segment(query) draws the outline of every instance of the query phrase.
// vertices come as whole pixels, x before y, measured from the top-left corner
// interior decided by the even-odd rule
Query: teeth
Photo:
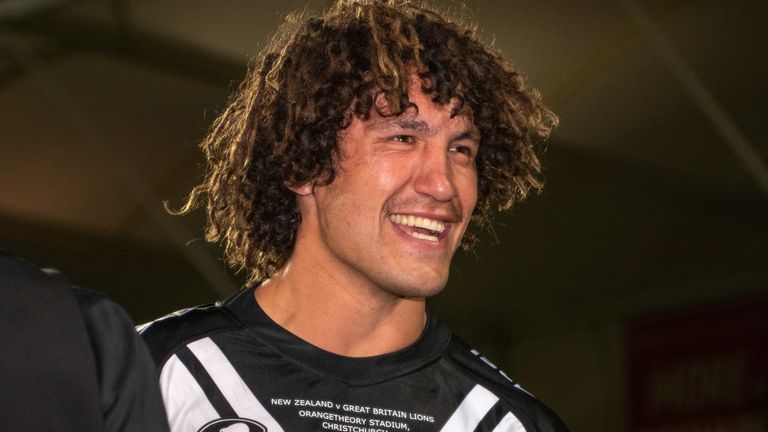
[[[441,221],[409,215],[403,215],[395,214],[390,216],[391,221],[397,224],[421,228],[436,232],[441,234],[445,229],[445,223]],[[419,235],[424,236],[424,233]],[[426,236],[432,238],[432,236]]]
[[[424,234],[416,232],[411,232],[410,235],[415,238],[436,242],[438,241],[438,237]]]

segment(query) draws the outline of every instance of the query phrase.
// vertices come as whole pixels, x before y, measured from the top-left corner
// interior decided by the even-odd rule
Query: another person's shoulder
[[[65,287],[69,285],[63,277],[59,273],[54,271],[41,269],[23,259],[11,254],[0,246],[0,288],[4,288],[4,292],[12,292],[15,294],[23,294],[29,290],[43,291],[50,291],[50,287],[54,286]]]
[[[543,432],[568,432],[567,428],[560,418],[552,410],[517,383],[512,378],[473,348],[454,335],[448,347],[447,354],[451,361],[465,374],[470,377],[483,387],[485,391],[489,392],[500,399],[514,413],[515,421],[519,422],[524,429],[520,430]]]
[[[179,310],[169,314],[154,321],[138,326],[137,329],[147,345],[156,364],[161,367],[174,352],[181,347],[195,340],[230,330],[242,327],[241,323],[221,302]]]
[[[0,345],[11,347],[0,363],[0,378],[6,386],[15,390],[1,399],[0,430],[42,430],[167,431],[168,427],[156,381],[156,370],[145,347],[134,330],[132,321],[122,307],[96,292],[73,286],[59,272],[40,268],[0,250]],[[51,395],[65,395],[66,397],[50,405]],[[43,375],[50,379],[35,380]]]
[[[103,319],[111,323],[122,326],[127,323],[127,327],[132,328],[131,321],[124,309],[116,303],[110,300],[102,293],[72,285],[71,287],[72,293],[87,325],[91,322]]]

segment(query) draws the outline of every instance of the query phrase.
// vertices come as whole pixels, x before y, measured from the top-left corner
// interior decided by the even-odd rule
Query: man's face
[[[337,176],[329,186],[316,186],[313,192],[321,247],[341,269],[390,294],[409,297],[426,297],[439,292],[447,282],[450,263],[465,231],[477,200],[477,178],[475,162],[479,144],[479,135],[470,118],[464,115],[450,116],[451,106],[438,106],[416,86],[412,86],[409,97],[419,110],[410,109],[400,116],[383,117],[373,113],[368,122],[355,118],[348,128],[339,133],[341,156],[337,164]]]

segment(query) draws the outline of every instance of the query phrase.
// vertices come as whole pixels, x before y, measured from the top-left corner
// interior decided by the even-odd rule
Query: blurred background
[[[573,431],[768,431],[768,124],[765,105],[768,94],[768,6],[765,1],[557,0],[469,0],[445,3],[478,23],[483,35],[517,64],[562,120],[543,154],[546,188],[498,219],[495,229],[474,252],[458,254],[448,288],[430,304],[460,335],[557,411]],[[202,241],[202,213],[182,218],[167,215],[162,201],[177,207],[202,175],[198,141],[244,75],[248,63],[288,11],[299,9],[321,10],[329,1],[5,0],[0,1],[0,245],[36,264],[62,270],[73,283],[107,293],[141,323],[182,307],[215,301],[237,290],[245,276],[225,269],[219,249]]]

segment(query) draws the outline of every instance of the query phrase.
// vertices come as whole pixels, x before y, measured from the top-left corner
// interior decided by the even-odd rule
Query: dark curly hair
[[[208,166],[204,182],[194,188],[179,213],[187,213],[207,197],[207,240],[223,242],[228,264],[249,270],[251,281],[268,277],[285,263],[293,249],[300,220],[294,193],[286,186],[312,182],[331,183],[335,177],[334,162],[339,155],[338,133],[356,117],[367,121],[372,110],[386,105],[386,115],[399,115],[412,105],[408,98],[409,76],[415,72],[422,80],[422,88],[437,104],[447,104],[456,99],[452,115],[469,112],[481,136],[476,163],[478,175],[478,202],[472,218],[473,230],[466,234],[462,244],[467,248],[477,241],[477,228],[489,226],[494,210],[510,208],[515,201],[526,196],[531,187],[540,189],[540,164],[533,145],[544,140],[557,122],[557,117],[542,104],[537,91],[527,88],[520,73],[496,51],[480,41],[474,29],[455,22],[423,6],[400,0],[368,1],[340,0],[321,16],[289,15],[268,45],[252,63],[247,76],[201,144]]]

